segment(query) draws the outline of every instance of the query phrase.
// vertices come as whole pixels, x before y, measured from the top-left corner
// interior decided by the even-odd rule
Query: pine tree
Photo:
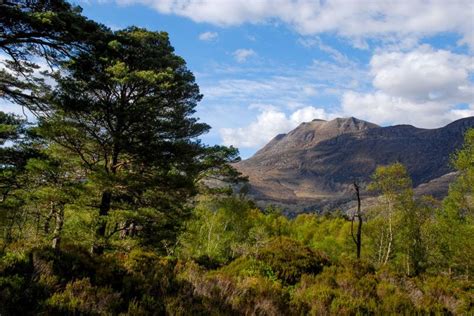
[[[199,178],[221,170],[232,177],[237,174],[226,164],[237,158],[237,150],[223,147],[206,147],[197,139],[210,128],[193,116],[195,107],[202,97],[193,75],[186,67],[185,61],[175,54],[166,33],[149,31],[137,28],[129,28],[115,33],[113,39],[107,43],[98,42],[91,51],[82,53],[67,64],[67,76],[56,76],[58,84],[40,125],[43,136],[66,149],[73,155],[80,157],[83,167],[100,194],[97,201],[98,221],[96,232],[97,240],[94,251],[100,253],[111,236],[120,231],[146,239],[148,244],[156,244],[167,238],[172,238],[180,226],[181,219],[189,214],[185,204],[197,191]],[[129,212],[131,218],[118,223],[108,223],[110,212],[115,209]],[[138,235],[137,225],[141,229]]]
[[[41,97],[47,85],[39,72],[55,68],[63,61],[87,49],[94,41],[100,41],[108,33],[108,29],[82,16],[80,7],[74,6],[63,0],[34,0],[28,1],[16,0],[0,1],[0,51],[8,57],[2,63],[7,67],[0,69],[0,97],[26,107],[31,111],[35,112],[43,107],[45,101]],[[43,64],[42,70],[39,64]]]

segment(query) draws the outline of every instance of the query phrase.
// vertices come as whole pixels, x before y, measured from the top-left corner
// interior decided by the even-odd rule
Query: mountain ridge
[[[338,201],[345,200],[352,194],[350,185],[355,180],[364,185],[370,180],[370,176],[377,166],[398,162],[405,164],[413,180],[415,186],[429,182],[453,171],[449,164],[450,155],[463,143],[463,133],[469,128],[474,127],[474,117],[463,118],[439,128],[427,129],[404,124],[384,127],[352,117],[347,118],[338,118],[329,121],[317,120],[300,124],[297,128],[285,134],[279,134],[253,156],[236,164],[236,168],[245,175],[249,176],[251,193],[257,200],[280,203],[291,206],[312,205],[318,208],[323,208],[328,205],[337,205]],[[438,187],[437,194],[442,191]]]

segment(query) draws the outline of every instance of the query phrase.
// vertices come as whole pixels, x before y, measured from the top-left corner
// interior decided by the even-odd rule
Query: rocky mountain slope
[[[421,186],[418,191],[442,196],[446,192],[448,183],[446,174],[452,172],[449,162],[450,156],[462,143],[465,130],[474,126],[474,117],[464,118],[438,129],[423,129],[408,125],[401,125],[385,127],[351,117],[352,118],[338,118],[330,121],[318,120],[302,124],[287,134],[278,135],[252,157],[235,165],[238,170],[249,177],[252,195],[259,201],[275,203],[292,208],[313,208],[336,207],[352,199],[351,185],[355,180],[363,185],[370,180],[370,176],[378,165],[386,165],[397,161],[404,164],[412,177],[415,186]]]

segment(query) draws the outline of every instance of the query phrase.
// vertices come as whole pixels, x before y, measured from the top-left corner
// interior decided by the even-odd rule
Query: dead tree
[[[351,233],[353,240],[356,245],[357,260],[358,259],[360,259],[361,252],[362,236],[362,222],[363,224],[361,209],[361,203],[359,186],[358,186],[357,182],[354,182],[353,185],[355,192],[357,200],[357,212],[352,214],[351,225]],[[358,223],[356,236],[354,236],[354,221],[357,216]]]

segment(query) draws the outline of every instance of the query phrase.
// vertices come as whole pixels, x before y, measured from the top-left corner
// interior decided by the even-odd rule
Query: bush
[[[472,315],[474,312],[474,287],[473,282],[467,279],[454,280],[446,276],[433,276],[418,280],[420,284],[421,289],[424,294],[419,308],[424,312],[434,314],[445,314],[449,313],[454,314],[461,314]]]
[[[33,256],[29,253],[7,253],[0,258],[0,315],[34,315],[38,313],[39,303],[48,297],[48,289],[42,284],[35,281],[35,268],[33,264]]]
[[[289,296],[286,290],[281,284],[259,274],[258,266],[260,263],[254,259],[242,258],[237,260],[229,267],[225,267],[221,270],[207,273],[196,266],[188,266],[187,270],[184,276],[192,285],[194,289],[194,294],[201,298],[207,311],[205,314],[226,315],[287,315],[289,312],[288,306]],[[238,269],[241,274],[233,274],[234,269]]]
[[[278,237],[271,240],[266,246],[259,250],[256,258],[268,265],[275,274],[277,278],[281,280],[286,284],[294,285],[298,282],[302,274],[317,274],[321,272],[325,266],[329,266],[330,262],[328,258],[323,252],[314,250],[295,240],[285,237]]]
[[[47,304],[50,309],[50,312],[55,313],[78,314],[101,315],[109,315],[116,314],[121,304],[121,298],[119,293],[115,293],[110,287],[99,287],[91,285],[90,280],[86,278],[67,283],[64,291],[54,294],[51,298],[47,300]]]
[[[384,280],[382,280],[377,286],[376,293],[377,291],[377,296],[381,303],[379,309],[385,313],[390,314],[402,314],[410,311],[415,314],[415,308],[412,302],[406,293],[403,292],[399,287],[392,283]]]

